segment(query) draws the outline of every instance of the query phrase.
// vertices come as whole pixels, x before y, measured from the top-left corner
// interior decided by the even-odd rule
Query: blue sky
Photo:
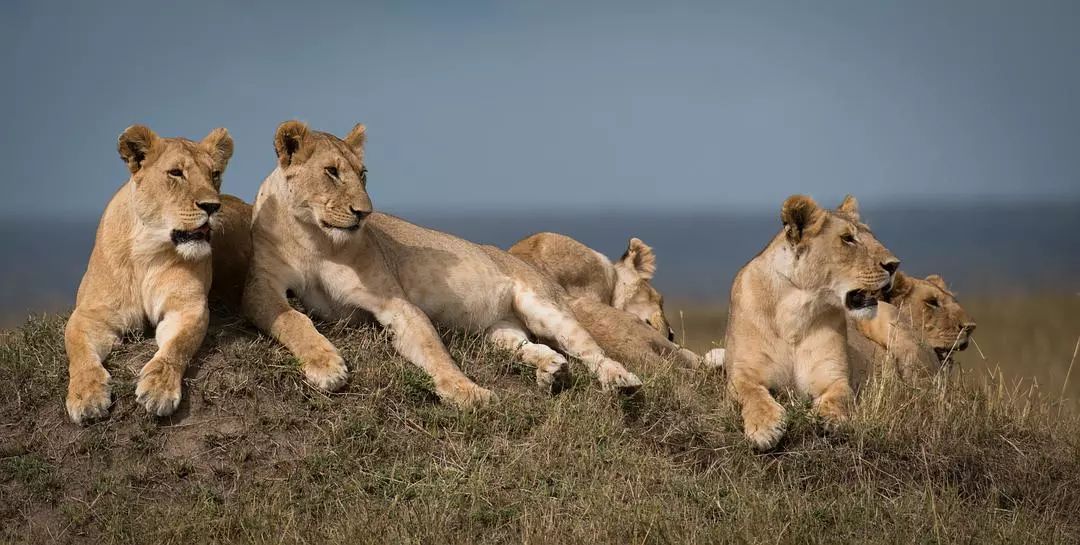
[[[592,208],[728,210],[775,207],[788,193],[807,192],[831,203],[850,191],[866,202],[1008,199],[1080,199],[1080,3],[1063,1],[749,2],[347,2],[14,2],[0,6],[5,85],[0,88],[6,129],[0,155],[7,167],[0,211],[8,216],[40,212],[95,217],[127,174],[115,150],[116,137],[128,124],[145,123],[161,134],[200,138],[217,125],[230,129],[237,147],[223,189],[249,200],[274,163],[271,139],[277,123],[295,117],[340,136],[358,121],[368,124],[370,189],[377,208],[461,211]]]

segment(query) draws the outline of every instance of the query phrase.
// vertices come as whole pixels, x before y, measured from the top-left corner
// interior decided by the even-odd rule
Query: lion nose
[[[220,209],[221,205],[219,202],[196,202],[197,207],[205,211],[208,215],[212,215]]]
[[[371,212],[370,210],[364,211],[355,209],[350,207],[352,214],[356,217],[358,221],[364,220]]]
[[[976,322],[968,322],[961,325],[961,332],[969,334],[973,333],[976,328]]]
[[[892,258],[888,260],[881,263],[881,267],[887,271],[891,275],[895,273],[898,269],[900,264],[899,260],[895,258]]]

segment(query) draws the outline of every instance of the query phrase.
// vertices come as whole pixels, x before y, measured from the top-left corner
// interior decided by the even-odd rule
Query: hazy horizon
[[[542,3],[455,2],[321,3],[316,6],[275,1],[249,5],[198,1],[154,6],[126,0],[97,3],[15,1],[0,6],[4,72],[13,76],[0,94],[8,109],[1,158],[10,168],[0,184],[6,192],[0,214],[96,216],[126,175],[115,149],[117,136],[128,124],[145,123],[162,135],[198,139],[219,125],[233,133],[237,149],[225,177],[225,190],[248,200],[274,163],[271,141],[275,125],[292,117],[341,135],[358,121],[368,124],[370,189],[376,205],[388,210],[451,208],[465,210],[580,208],[642,209],[769,209],[791,193],[808,192],[827,204],[851,192],[866,203],[1080,199],[1080,62],[1080,2],[917,1],[891,4],[852,1],[747,3],[691,1],[660,5],[642,2]]]

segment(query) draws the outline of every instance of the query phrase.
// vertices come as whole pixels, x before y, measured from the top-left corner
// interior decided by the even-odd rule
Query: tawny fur
[[[878,295],[887,285],[899,262],[859,220],[857,203],[850,195],[835,212],[823,209],[807,196],[793,196],[785,201],[781,213],[783,228],[764,250],[738,272],[733,283],[726,339],[725,367],[730,391],[741,406],[745,435],[757,449],[772,448],[782,436],[786,425],[784,408],[772,397],[770,390],[789,390],[812,398],[815,411],[831,426],[846,420],[853,394],[849,381],[845,298],[850,291]],[[860,315],[872,314],[871,306],[859,311]]]
[[[567,373],[566,358],[533,338],[551,339],[565,352],[583,361],[604,387],[630,389],[640,386],[639,379],[605,354],[573,317],[563,289],[520,260],[496,248],[476,244],[384,214],[374,212],[366,188],[363,147],[366,130],[359,124],[343,139],[309,129],[302,122],[292,121],[280,125],[274,138],[279,165],[262,183],[255,203],[252,227],[253,257],[244,299],[245,312],[255,324],[286,346],[300,360],[307,379],[316,386],[332,391],[345,383],[348,371],[336,348],[316,330],[308,317],[289,306],[285,293],[291,291],[316,313],[329,318],[346,318],[359,311],[369,313],[390,332],[396,351],[431,375],[438,395],[451,404],[467,408],[489,402],[491,392],[473,383],[459,369],[443,345],[432,323],[485,332],[492,343],[511,350],[536,369],[538,383],[548,388]]]
[[[119,137],[118,148],[132,175],[112,198],[102,216],[89,262],[77,293],[76,306],[66,326],[65,345],[69,361],[69,381],[66,406],[70,418],[77,423],[106,415],[111,402],[108,373],[102,364],[123,333],[149,325],[156,328],[157,353],[142,367],[136,389],[137,401],[158,417],[172,413],[180,402],[183,371],[203,340],[208,320],[207,297],[212,282],[211,245],[217,245],[224,226],[245,238],[248,210],[241,200],[219,195],[222,174],[232,153],[233,143],[226,129],[216,129],[199,143],[179,138],[160,138],[145,126],[131,126]],[[211,243],[201,241],[173,244],[172,231],[194,231],[208,223],[212,229]],[[200,208],[198,203],[223,205],[214,214]]]
[[[850,321],[848,327],[853,384],[859,385],[871,375],[887,366],[906,381],[938,371],[950,362],[956,353],[966,349],[976,325],[938,274],[923,279],[915,278],[898,271],[884,300],[880,302],[877,314],[872,320]]]
[[[674,336],[663,310],[663,296],[650,284],[656,270],[656,260],[653,249],[637,238],[631,238],[621,259],[613,263],[604,255],[568,236],[548,231],[531,235],[514,244],[508,251],[556,280],[574,298],[572,304],[576,317],[606,353],[618,360],[632,363],[642,360],[657,361],[673,357],[682,364],[696,366],[701,363],[701,357],[674,344]]]
[[[671,329],[663,309],[663,297],[650,283],[656,272],[656,259],[653,249],[637,238],[630,238],[626,252],[614,263],[601,253],[568,236],[550,232],[541,232],[529,236],[515,243],[508,251],[551,277],[565,289],[572,298],[590,298],[634,315],[662,334],[671,338]]]

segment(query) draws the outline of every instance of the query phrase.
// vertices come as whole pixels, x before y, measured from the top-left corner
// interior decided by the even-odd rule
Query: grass
[[[307,386],[288,352],[236,321],[216,314],[207,342],[185,380],[184,401],[176,416],[159,420],[148,416],[134,403],[134,373],[155,351],[151,339],[132,337],[110,359],[115,401],[109,419],[83,428],[67,423],[62,404],[66,380],[61,317],[38,318],[2,335],[0,353],[0,540],[21,543],[361,542],[420,543],[748,543],[1075,542],[1080,539],[1080,419],[1073,403],[1061,400],[1061,379],[1080,328],[1080,304],[1068,299],[970,304],[980,324],[976,337],[987,360],[966,352],[964,375],[935,388],[913,389],[879,381],[865,388],[851,425],[837,433],[823,433],[802,401],[790,400],[791,430],[775,453],[756,454],[742,441],[737,412],[726,397],[720,374],[666,367],[637,369],[647,383],[641,396],[624,400],[600,391],[577,366],[573,387],[554,398],[536,390],[529,371],[471,334],[446,334],[450,348],[470,376],[499,393],[499,403],[479,412],[460,412],[438,405],[428,379],[394,354],[384,334],[374,328],[319,325],[350,361],[351,379],[346,391],[328,396]],[[720,335],[707,310],[686,311],[688,343],[700,350]],[[1020,362],[1002,373],[986,371],[988,363]],[[1039,386],[1018,376],[1042,375]]]

